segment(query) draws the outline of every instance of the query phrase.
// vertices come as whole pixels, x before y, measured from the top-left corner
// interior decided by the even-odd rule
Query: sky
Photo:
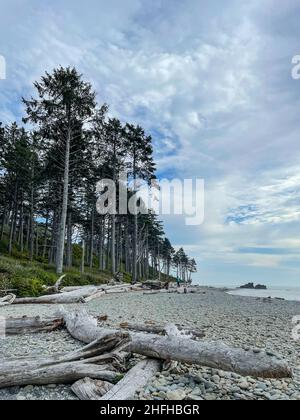
[[[199,270],[194,280],[201,284],[237,286],[250,281],[275,286],[300,286],[300,80],[292,79],[292,58],[300,52],[300,5],[298,0],[251,0],[247,2],[232,0],[88,0],[84,2],[77,0],[1,0],[0,53],[6,60],[6,80],[0,80],[0,122],[21,121],[24,111],[20,99],[33,93],[32,83],[44,73],[60,65],[74,66],[96,87],[98,103],[108,102],[111,114],[125,121],[141,124],[153,136],[159,178],[199,178],[205,180],[205,219],[201,226],[186,226],[181,216],[164,217],[166,234],[175,246],[183,246],[197,261]]]

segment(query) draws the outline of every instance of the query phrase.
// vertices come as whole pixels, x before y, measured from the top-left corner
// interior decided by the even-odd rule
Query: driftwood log
[[[82,300],[98,292],[97,287],[92,286],[90,287],[83,287],[85,288],[75,290],[71,292],[61,293],[51,295],[47,295],[34,298],[19,298],[15,299],[14,304],[64,304],[84,302]]]
[[[61,286],[61,285],[63,281],[66,276],[67,275],[62,275],[56,282],[53,286],[46,287],[46,289],[45,290],[50,293],[59,293]]]
[[[101,400],[134,400],[138,392],[143,389],[152,378],[161,370],[162,364],[159,360],[151,359],[147,359],[140,362],[135,366],[126,374],[122,380],[121,380],[102,397]]]
[[[109,382],[98,380],[94,380],[90,378],[84,378],[74,383],[71,388],[75,395],[81,400],[100,400],[102,396],[103,396],[113,388],[113,384]]]
[[[130,332],[131,340],[132,340],[128,347],[129,351],[152,358],[177,361],[189,364],[195,364],[227,371],[231,371],[244,376],[249,376],[267,378],[283,378],[292,376],[292,372],[286,362],[270,355],[263,351],[259,353],[231,347],[221,342],[195,341],[188,338],[180,333],[175,326],[173,330],[169,328],[169,336],[159,336],[152,334]],[[111,330],[97,326],[97,321],[85,312],[75,312],[71,313],[63,312],[62,315],[69,333],[75,338],[86,343],[92,342],[106,336],[110,333],[117,333],[118,331]]]
[[[73,383],[80,379],[88,377],[94,379],[98,379],[113,382],[118,379],[120,370],[124,369],[123,365],[124,361],[123,353],[124,347],[127,347],[130,339],[128,334],[117,333],[108,335],[86,346],[79,350],[63,355],[56,355],[51,357],[41,358],[29,358],[5,359],[0,360],[0,388],[29,385],[64,384]]]
[[[121,329],[126,330],[140,332],[144,332],[156,334],[161,334],[166,335],[167,331],[166,326],[152,324],[144,325],[130,323],[126,322],[123,322],[119,324]],[[206,336],[205,335],[204,331],[197,329],[191,329],[176,325],[177,329],[187,335],[197,338],[203,338]]]
[[[6,296],[2,298],[0,298],[0,306],[4,306],[11,305],[16,299],[16,295],[15,295],[11,293]]]
[[[122,284],[115,286],[109,286],[105,285],[97,286],[66,287],[62,289],[60,293],[51,294],[37,297],[16,298],[10,302],[8,298],[5,302],[6,305],[13,303],[16,304],[61,304],[82,303],[86,303],[94,299],[100,298],[102,296],[106,294],[117,293],[125,293],[130,291],[134,291],[141,290],[139,287],[126,284]],[[55,291],[59,289],[63,277],[61,277],[55,287]],[[0,304],[1,306],[1,299]]]
[[[63,318],[49,318],[41,319],[38,315],[38,317],[6,318],[5,321],[5,331],[6,335],[31,334],[43,332],[48,332],[53,331],[63,326]]]

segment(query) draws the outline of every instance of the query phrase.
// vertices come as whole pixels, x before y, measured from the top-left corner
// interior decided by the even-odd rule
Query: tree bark
[[[72,266],[72,215],[71,211],[68,212],[67,221],[67,259],[66,264],[67,262],[67,267],[71,268]]]
[[[91,270],[93,267],[94,248],[94,231],[95,217],[94,204],[92,204],[91,224],[90,241],[90,257],[89,264]]]
[[[81,266],[81,273],[83,274],[85,270],[85,240],[82,240],[82,251]]]
[[[64,249],[65,245],[65,237],[66,223],[68,203],[69,189],[69,174],[70,156],[71,136],[70,117],[69,119],[68,130],[67,134],[66,145],[65,159],[64,178],[63,183],[64,187],[63,188],[63,195],[61,215],[59,230],[57,250],[56,265],[56,271],[58,275],[62,274],[63,270]]]

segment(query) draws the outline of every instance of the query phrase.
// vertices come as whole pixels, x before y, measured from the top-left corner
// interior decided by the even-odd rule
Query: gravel
[[[169,294],[144,295],[140,293],[131,293],[105,296],[90,302],[83,307],[93,314],[107,314],[109,318],[107,324],[113,326],[125,321],[140,323],[147,321],[153,321],[161,324],[174,323],[189,327],[204,329],[208,340],[221,340],[227,344],[258,352],[264,350],[272,354],[279,355],[288,361],[295,373],[294,379],[276,380],[257,380],[249,377],[243,378],[236,374],[195,366],[189,366],[173,362],[169,369],[157,375],[147,387],[139,393],[138,398],[146,400],[203,400],[300,400],[300,342],[292,339],[292,318],[300,313],[300,302],[293,302],[273,300],[266,302],[258,298],[233,296],[217,290],[201,288],[197,294],[182,295]],[[0,357],[4,358],[28,355],[48,355],[71,351],[83,345],[72,339],[66,331],[56,331],[51,333],[10,337],[0,340]],[[69,386],[48,385],[50,386],[13,388],[0,390],[0,400],[7,399],[76,399]],[[17,305],[0,308],[0,316],[51,316],[55,314],[57,305]],[[67,305],[67,309],[71,310],[81,305]]]

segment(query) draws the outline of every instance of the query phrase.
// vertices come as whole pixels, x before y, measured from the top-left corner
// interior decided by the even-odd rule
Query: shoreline
[[[142,323],[150,320],[156,323],[175,323],[188,327],[202,328],[206,334],[205,340],[219,340],[232,346],[253,349],[265,349],[286,359],[297,375],[291,380],[259,380],[213,369],[204,368],[173,363],[170,369],[159,374],[140,394],[137,398],[151,400],[184,399],[230,400],[257,399],[271,400],[276,399],[285,399],[300,400],[300,343],[292,340],[292,318],[300,314],[300,302],[271,300],[267,302],[250,297],[234,296],[215,288],[199,287],[196,294],[181,295],[173,294],[144,295],[139,292],[116,295],[108,295],[84,305],[73,304],[65,305],[65,309],[84,308],[93,314],[107,313],[108,319],[107,326],[115,326],[125,321],[129,321]],[[63,331],[27,336],[9,337],[1,342],[0,357],[20,356],[22,354],[54,354],[60,351],[70,351],[82,346]],[[70,390],[70,386],[50,386],[43,387],[28,386],[24,388],[0,390],[0,399],[76,399]],[[13,305],[0,309],[0,316],[51,315],[57,311],[57,305]]]

